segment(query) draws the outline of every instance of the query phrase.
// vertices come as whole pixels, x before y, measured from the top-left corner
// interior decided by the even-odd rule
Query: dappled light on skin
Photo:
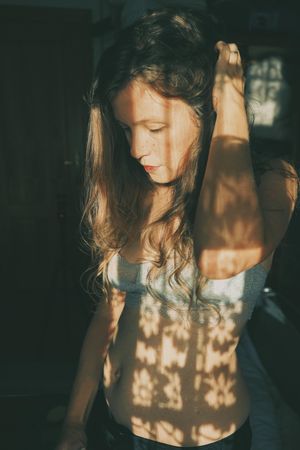
[[[150,346],[147,346],[144,342],[138,341],[137,343],[136,354],[139,359],[144,363],[145,363],[150,366],[156,364],[157,362],[157,350]]]
[[[163,439],[164,440],[170,436],[174,436],[174,440],[179,443],[182,442],[183,433],[182,432],[179,428],[175,426],[171,423],[165,420],[159,424],[158,432],[159,431],[162,440]]]
[[[171,368],[175,366],[183,368],[186,363],[187,353],[188,349],[184,343],[188,338],[188,333],[185,329],[185,334],[181,333],[184,328],[182,324],[175,324],[164,328],[162,338],[161,365],[164,368]],[[177,328],[180,328],[178,333]]]
[[[204,341],[202,333],[198,333],[197,338],[196,345],[195,366],[194,390],[196,395],[200,391],[202,380],[202,375],[201,373],[204,366],[204,362],[203,345],[203,341]]]
[[[159,312],[155,310],[146,308],[142,305],[142,313],[140,316],[139,322],[139,326],[144,330],[145,337],[150,339],[151,335],[157,335],[159,331],[159,323],[160,319]]]
[[[182,391],[181,380],[180,376],[178,372],[173,372],[169,369],[164,368],[162,372],[163,380],[164,378],[164,383],[162,393],[162,401],[158,401],[158,407],[160,408],[172,410],[177,411],[181,411],[183,403],[181,391]]]
[[[169,296],[165,301],[160,301],[147,293],[137,295],[136,291],[131,301],[128,291],[120,324],[120,331],[114,340],[104,368],[104,384],[106,398],[113,414],[118,422],[128,427],[135,435],[176,446],[187,446],[204,445],[223,438],[235,431],[241,424],[230,419],[239,411],[241,399],[241,388],[238,382],[239,374],[235,350],[241,332],[249,314],[249,305],[243,300],[247,293],[247,276],[251,277],[251,274],[242,273],[230,280],[210,280],[202,292],[203,298],[213,299],[221,314],[219,321],[214,309],[204,308],[194,305],[190,311],[183,305],[176,311]],[[124,279],[124,270],[128,270],[136,288],[143,284],[143,277],[147,272],[147,266],[124,263],[124,258],[117,257],[110,273],[116,281]],[[159,287],[165,293],[169,291],[167,278],[162,278]],[[245,419],[247,414],[247,397],[244,415]]]
[[[226,436],[235,430],[235,425],[231,423],[223,423],[209,418],[207,411],[211,411],[212,418],[214,412],[223,411],[234,406],[236,400],[234,375],[236,370],[236,358],[231,358],[236,342],[236,331],[233,320],[229,321],[229,325],[198,327],[191,323],[188,330],[184,323],[173,323],[163,317],[156,318],[156,326],[150,329],[157,330],[155,334],[149,334],[149,328],[142,329],[141,325],[145,321],[140,318],[138,337],[135,348],[132,376],[129,381],[130,390],[126,399],[132,412],[130,419],[130,427],[134,434],[162,442],[168,442],[179,446],[187,442],[191,445],[208,443]],[[109,377],[114,370],[105,369],[104,377]],[[147,420],[148,412],[151,408],[151,420]],[[188,391],[183,384],[188,381],[189,385]],[[203,410],[205,413],[205,421],[203,421]],[[232,314],[237,313],[233,307]],[[182,428],[177,424],[182,422]],[[108,359],[107,364],[113,362]],[[186,378],[188,372],[191,376]],[[109,388],[107,392],[109,399]]]
[[[158,426],[160,430],[160,434],[164,440],[163,436],[168,438],[171,434],[173,436],[176,442],[180,444],[183,439],[183,432],[177,427],[166,421],[161,421]],[[150,421],[143,421],[141,418],[133,416],[131,420],[132,424],[135,429],[138,435],[138,429],[140,432],[146,430],[146,433],[148,433],[148,439],[156,439],[157,432],[152,429]]]
[[[108,281],[126,292],[126,304],[122,313],[104,365],[104,392],[107,403],[117,422],[126,427],[135,435],[174,446],[198,446],[213,443],[235,432],[249,415],[250,407],[248,392],[238,365],[235,350],[240,335],[251,314],[266,274],[256,265],[271,253],[266,250],[268,225],[279,221],[266,212],[273,203],[269,196],[259,196],[249,148],[249,129],[244,102],[244,77],[237,45],[219,42],[216,48],[219,52],[213,80],[205,76],[206,64],[195,76],[195,86],[187,86],[187,79],[192,80],[192,67],[188,64],[189,77],[180,85],[180,70],[173,73],[167,61],[161,68],[145,65],[134,71],[134,58],[130,58],[129,76],[121,81],[123,71],[114,71],[119,75],[112,84],[99,82],[100,99],[105,99],[103,111],[103,144],[94,158],[94,174],[98,177],[100,153],[103,149],[103,168],[107,167],[112,180],[101,184],[104,193],[116,192],[103,201],[112,206],[102,210],[104,219],[96,229],[104,243],[104,254],[110,241],[114,244],[108,255],[122,251],[125,260],[116,258]],[[183,296],[163,273],[173,249],[175,254],[173,276],[186,290]],[[152,255],[157,256],[154,266],[161,270],[156,280],[144,276],[147,271],[144,263],[151,264]],[[183,259],[192,259],[196,269],[184,274]],[[216,313],[204,304],[220,306],[220,321],[216,321]],[[200,300],[192,311],[188,310],[188,300]],[[279,190],[271,181],[269,187],[277,198]],[[110,118],[113,123],[106,140],[104,136]],[[102,223],[111,233],[100,233]],[[271,232],[269,236],[281,237],[282,233]],[[212,289],[205,292],[204,280]],[[142,61],[143,52],[139,51],[137,60]],[[270,247],[273,251],[277,242],[275,238]],[[196,288],[201,286],[201,299]],[[164,223],[154,223],[160,217]],[[101,208],[101,201],[94,205]],[[198,83],[203,78],[202,88]]]
[[[188,439],[184,431],[186,424],[185,422],[182,429],[175,425],[185,408],[197,415],[199,425],[193,425],[194,421],[189,424],[189,444],[208,443],[226,436],[235,430],[234,424],[221,425],[207,419],[203,422],[203,410],[217,411],[232,407],[236,402],[234,374],[237,368],[236,359],[232,357],[237,341],[237,332],[234,320],[230,318],[226,321],[222,320],[218,326],[206,326],[199,329],[193,324],[172,322],[160,316],[155,311],[152,317],[150,310],[141,308],[139,316],[139,338],[136,343],[135,354],[135,359],[130,396],[133,410],[139,411],[139,415],[131,415],[131,426],[134,434],[163,442],[170,442],[170,436],[173,445],[180,445]],[[182,374],[189,369],[193,376],[190,380],[189,394],[185,395]],[[236,304],[229,310],[233,317],[242,312],[242,304]],[[152,420],[146,420],[148,407],[155,411]],[[191,359],[191,346],[193,346],[193,356]]]
[[[220,323],[218,327],[215,327],[210,330],[209,331],[209,335],[210,339],[212,342],[216,342],[221,345],[228,343],[228,338],[234,330],[235,326],[234,322],[232,319],[228,319],[226,323],[223,319]],[[242,306],[240,301],[240,307]],[[239,307],[240,311],[241,313],[241,307],[240,309]]]
[[[206,358],[205,361],[204,370],[208,373],[210,373],[213,369],[218,368],[222,368],[227,361],[230,356],[236,345],[230,345],[229,347],[231,351],[225,351],[221,350],[217,347],[216,346],[216,341],[209,340],[207,344],[206,345],[206,349],[209,354],[209,358]]]
[[[151,355],[151,361],[156,363],[156,368],[159,367],[160,374],[160,378],[164,382],[158,387],[162,399],[158,403],[159,408],[165,408],[173,410],[179,410],[182,408],[181,385],[180,375],[173,369],[185,367],[188,348],[186,347],[185,342],[188,338],[188,333],[182,325],[175,324],[164,327],[161,338],[161,347],[158,349],[150,346],[140,341],[137,342],[136,351],[136,358],[142,362],[145,362],[147,355]],[[145,389],[155,397],[156,393],[154,390],[155,384],[147,371],[144,369],[138,373],[135,372],[135,381],[133,385],[133,404],[145,404]],[[150,327],[146,326],[144,332],[146,338],[150,338],[149,331]],[[179,344],[181,339],[183,345]],[[140,324],[145,323],[140,320]]]
[[[145,367],[139,371],[135,371],[134,374],[133,387],[132,391],[133,397],[133,403],[142,406],[152,406],[152,397],[154,392],[155,386],[155,379],[153,380],[149,372]]]
[[[131,419],[132,426],[134,430],[137,430],[135,432],[138,436],[141,432],[148,439],[154,439],[156,438],[156,434],[152,424],[151,421],[141,419],[140,417],[132,416]]]
[[[112,345],[111,355],[105,363],[113,366],[103,374],[111,379],[111,384],[105,382],[106,397],[112,412],[118,422],[128,427],[135,435],[176,446],[187,446],[204,445],[223,438],[235,431],[242,424],[233,417],[246,418],[248,413],[248,400],[247,393],[243,394],[235,351],[239,336],[252,309],[247,300],[249,282],[253,287],[252,282],[255,271],[243,272],[228,280],[209,280],[200,293],[204,300],[213,300],[218,307],[221,315],[219,322],[215,310],[194,305],[189,312],[187,303],[176,310],[170,292],[167,278],[162,277],[159,284],[152,283],[153,289],[168,295],[164,300],[159,300],[146,292],[139,293],[139,287],[144,285],[144,279],[150,266],[143,264],[125,263],[124,258],[116,257],[111,269],[110,274],[117,283],[124,278],[124,270],[128,272],[133,293],[127,292],[124,309],[120,323],[120,331]],[[114,374],[120,374],[119,380]]]
[[[106,398],[117,421],[126,426],[137,436],[176,446],[194,446],[208,444],[221,439],[232,433],[241,425],[240,420],[247,417],[249,410],[247,393],[240,380],[235,351],[239,336],[248,318],[248,304],[243,301],[244,281],[243,276],[232,288],[235,294],[227,292],[231,287],[222,282],[218,299],[207,296],[206,301],[219,301],[221,308],[221,320],[217,322],[215,311],[198,308],[190,312],[185,308],[176,310],[175,305],[180,306],[180,298],[172,299],[175,291],[162,281],[158,291],[164,294],[164,299],[158,301],[150,296],[148,290],[137,291],[149,284],[142,277],[145,267],[123,262],[123,266],[114,270],[115,280],[120,283],[126,276],[132,289],[130,297],[122,315],[120,339],[116,341],[116,365],[115,370],[120,369],[121,377]],[[236,269],[236,262],[231,254],[226,254],[219,249],[234,250],[234,256],[240,248],[248,252],[260,247],[262,226],[257,211],[257,200],[248,187],[254,187],[255,181],[249,171],[250,158],[244,159],[248,149],[248,127],[235,123],[231,131],[213,139],[201,193],[192,235],[195,246],[195,265],[200,252],[216,252],[216,258],[221,258],[220,269],[217,261],[209,256],[208,260],[221,276],[223,266],[231,276],[239,273]],[[113,104],[115,119],[124,131],[131,156],[143,166],[157,167],[146,175],[156,185],[173,181],[179,174],[201,129],[186,105],[176,99],[161,98],[140,80],[129,84],[116,98]],[[128,260],[149,261],[143,242],[136,242],[126,247]],[[166,205],[162,188],[157,190],[160,194],[151,206],[147,226]],[[145,110],[155,115],[165,124],[157,134],[150,119],[145,122]],[[229,117],[238,110],[241,95],[237,95],[230,114],[224,116]],[[207,213],[203,223],[203,212],[212,212],[212,220]],[[223,126],[218,119],[219,129]],[[218,288],[212,287],[215,294]]]
[[[112,103],[115,119],[124,131],[130,150],[131,157],[143,166],[157,166],[156,170],[149,172],[148,176],[154,183],[165,183],[175,180],[183,171],[193,143],[199,137],[200,125],[193,110],[179,98],[166,98],[158,93],[141,79],[137,78],[127,85],[116,97]]]
[[[235,398],[232,392],[232,389],[236,383],[230,379],[230,376],[226,377],[222,371],[217,377],[211,378],[206,378],[205,382],[210,388],[208,392],[204,397],[207,402],[213,409],[217,409],[223,406],[230,406],[235,403]]]
[[[226,430],[216,428],[214,425],[210,424],[206,424],[198,427],[194,426],[192,427],[192,431],[191,435],[194,441],[197,442],[201,442],[202,439],[205,438],[205,441],[209,441],[213,442],[221,439],[224,437],[229,435],[235,431],[235,429],[234,425],[232,425]]]
[[[248,128],[246,121],[241,125],[240,121],[230,121],[230,126],[226,123],[232,115],[241,115],[240,102],[231,104],[228,114],[220,114],[211,143],[209,157],[193,229],[193,237],[196,255],[199,260],[199,267],[203,275],[209,278],[225,278],[244,269],[248,261],[259,261],[264,243],[264,233],[260,206],[254,193],[256,189],[253,175],[249,169],[251,162],[249,151]],[[180,100],[172,98],[164,98],[139,79],[132,82],[117,95],[113,102],[114,116],[125,131],[132,156],[139,164],[159,167],[147,175],[154,183],[166,183],[174,179],[183,166],[192,145],[197,140],[202,127],[195,123],[192,109]],[[147,116],[155,117],[165,124],[157,134],[151,121],[144,121]],[[162,209],[164,201],[162,195],[161,203]],[[229,126],[230,134],[226,131]]]
[[[218,279],[224,279],[232,277],[254,266],[252,261],[255,261],[256,263],[263,262],[264,254],[264,248],[261,246],[256,246],[250,249],[238,248],[220,251],[213,249],[207,249],[202,252],[201,262],[199,262],[199,265],[206,274],[212,276],[209,278]]]
[[[214,151],[210,155],[212,169],[206,173],[205,188],[201,193],[201,211],[213,211],[213,217],[218,219],[211,223],[206,223],[207,229],[203,230],[204,234],[210,233],[210,237],[209,242],[214,242],[214,249],[219,250],[223,248],[232,249],[258,247],[263,243],[261,236],[261,218],[258,214],[258,206],[257,199],[249,188],[251,185],[255,191],[255,180],[248,167],[251,163],[249,154],[249,161],[245,161],[245,154],[249,145],[247,140],[238,139],[233,136],[224,136],[213,137],[211,145]],[[201,227],[202,223],[200,211],[199,216],[194,227]],[[221,163],[215,156],[216,152],[222,159]],[[230,245],[225,245],[230,239]],[[238,174],[235,166],[239,167]]]

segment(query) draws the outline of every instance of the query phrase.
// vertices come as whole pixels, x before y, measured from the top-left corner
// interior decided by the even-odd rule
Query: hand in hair
[[[233,43],[228,44],[222,41],[218,41],[215,47],[219,54],[215,69],[215,79],[212,96],[213,98],[213,105],[216,112],[223,103],[234,102],[239,105],[244,104],[244,89],[245,79],[243,75],[243,69],[240,54],[237,45]]]

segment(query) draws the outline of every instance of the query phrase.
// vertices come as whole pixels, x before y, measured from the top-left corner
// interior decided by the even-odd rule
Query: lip
[[[145,171],[150,172],[151,172],[159,168],[159,166],[144,165],[144,167],[143,165]]]

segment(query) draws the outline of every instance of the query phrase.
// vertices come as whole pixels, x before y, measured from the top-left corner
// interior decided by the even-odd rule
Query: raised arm
[[[195,253],[200,271],[209,278],[228,278],[261,262],[273,252],[285,234],[297,198],[297,186],[296,173],[290,164],[279,160],[271,162],[274,168],[286,169],[294,173],[295,178],[287,178],[275,171],[268,171],[262,176],[260,187],[256,187],[249,146],[248,123],[244,100],[244,77],[239,53],[236,45],[220,42],[216,45],[219,50],[219,57],[216,67],[215,86],[213,92],[214,105],[217,115],[205,174],[198,202],[193,232]]]
[[[86,438],[84,430],[96,395],[101,381],[103,366],[109,345],[114,335],[117,325],[125,304],[125,293],[112,288],[109,302],[100,302],[91,321],[82,346],[78,367],[71,394],[68,408],[63,427],[61,439],[56,450],[73,450],[77,449],[77,444],[82,447],[86,446]]]

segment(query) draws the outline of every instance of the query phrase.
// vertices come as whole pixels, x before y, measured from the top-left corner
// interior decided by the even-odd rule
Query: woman
[[[222,449],[251,449],[251,431],[248,418],[250,407],[249,394],[238,364],[235,351],[240,336],[264,284],[274,251],[285,234],[297,197],[297,175],[291,164],[281,159],[271,159],[264,167],[251,157],[247,116],[244,101],[244,80],[240,54],[235,43],[215,42],[208,18],[184,9],[164,9],[150,13],[122,32],[114,45],[102,55],[92,94],[86,177],[87,191],[84,215],[91,231],[89,240],[97,268],[95,287],[100,290],[97,280],[102,278],[102,294],[83,344],[79,365],[58,450],[78,450],[86,447],[85,426],[98,386],[102,383],[109,414],[105,444],[112,449],[161,449],[181,448]]]

